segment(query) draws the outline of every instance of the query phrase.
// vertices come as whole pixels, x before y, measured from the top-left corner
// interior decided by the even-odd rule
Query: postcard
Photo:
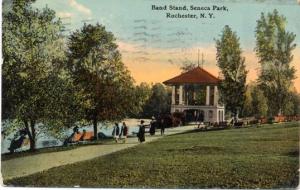
[[[264,189],[297,188],[299,183],[300,57],[300,0],[185,0],[125,0],[3,0],[2,4],[1,137],[1,170],[3,187],[73,188],[190,189]]]

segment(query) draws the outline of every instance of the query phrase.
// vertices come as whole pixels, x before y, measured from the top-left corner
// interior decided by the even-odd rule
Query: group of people
[[[151,136],[154,135],[155,135],[156,128],[159,126],[161,131],[161,135],[164,135],[165,129],[165,124],[164,119],[161,119],[159,123],[155,118],[156,117],[152,117],[152,119],[150,123],[150,127],[149,132]]]
[[[112,135],[116,143],[117,143],[121,140],[123,140],[123,143],[126,143],[126,141],[128,134],[128,127],[125,122],[123,122],[121,128],[121,130],[118,123],[115,123],[115,125],[113,129]],[[139,126],[139,130],[137,134],[138,139],[141,143],[145,141],[145,129],[144,120],[141,120],[141,122]]]
[[[123,143],[126,143],[127,138],[128,134],[128,128],[125,122],[124,121],[121,127],[121,131],[118,124],[119,123],[115,123],[115,125],[113,129],[112,135],[114,138],[116,143],[117,143],[121,140],[123,140]]]
[[[154,117],[152,117],[150,124],[146,125],[145,126],[145,121],[143,120],[140,121],[139,128],[138,132],[136,134],[138,138],[138,141],[141,143],[145,142],[145,132],[146,132],[145,128],[150,125],[149,132],[151,136],[155,135],[155,131],[159,123],[156,121]],[[112,135],[116,143],[123,139],[123,143],[125,143],[128,135],[128,127],[124,121],[123,123],[120,130],[119,125],[118,123],[115,123],[115,125],[113,129]],[[160,126],[161,131],[161,135],[164,135],[165,127],[163,119],[161,122],[162,123]]]

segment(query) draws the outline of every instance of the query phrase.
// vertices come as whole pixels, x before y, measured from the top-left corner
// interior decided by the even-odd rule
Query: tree
[[[156,84],[152,86],[151,93],[151,95],[144,107],[143,112],[143,116],[148,118],[153,116],[157,117],[161,114],[167,113],[170,111],[171,99],[171,94],[162,84],[158,83],[156,83]]]
[[[296,45],[294,42],[296,35],[285,30],[287,21],[285,17],[279,14],[277,10],[274,10],[273,12],[266,15],[262,12],[261,17],[257,22],[256,33],[256,54],[259,59],[259,63],[261,64],[261,68],[259,76],[258,81],[268,101],[269,110],[271,115],[281,114],[287,104],[288,100],[288,91],[292,84],[293,79],[295,79],[295,69],[290,64],[293,59],[292,51],[295,49]]]
[[[244,117],[246,117],[253,116],[254,112],[252,102],[253,101],[252,97],[252,93],[253,89],[256,85],[254,82],[250,82],[247,86],[245,94],[245,99],[241,115]]]
[[[61,22],[55,18],[55,12],[47,7],[41,10],[31,8],[33,1],[27,0],[15,0],[10,3],[10,7],[3,14],[3,76],[3,111],[2,115],[3,119],[17,119],[23,122],[30,140],[30,149],[35,150],[36,132],[35,124],[48,120],[56,119],[56,116],[68,111],[61,112],[58,114],[53,114],[53,110],[62,110],[57,108],[62,105],[60,100],[64,100],[61,96],[50,98],[53,94],[48,93],[54,90],[58,95],[62,94],[63,88],[57,89],[62,79],[60,75],[61,71],[60,67],[64,61],[65,57],[64,44],[60,35],[60,31],[62,27]]]
[[[293,88],[295,87],[291,88],[288,94],[288,98],[287,103],[284,108],[283,110],[283,114],[285,115],[289,115],[293,116],[298,115],[300,114],[300,94],[298,93],[297,92],[295,88]]]
[[[142,84],[136,86],[135,89],[135,100],[137,107],[136,105],[136,110],[134,112],[131,116],[133,117],[137,117],[139,118],[143,116],[143,109],[145,105],[149,99],[151,95],[152,91],[151,90],[151,86],[148,84],[144,82],[140,83]]]
[[[253,87],[251,94],[252,100],[253,114],[258,118],[262,117],[266,117],[268,112],[268,107],[266,97],[265,97],[263,92],[260,88],[260,87],[256,85],[256,86]]]
[[[121,55],[117,48],[114,35],[110,32],[106,31],[104,26],[98,24],[94,25],[89,24],[85,24],[82,28],[74,32],[68,39],[68,66],[74,82],[74,84],[79,88],[78,95],[81,99],[80,107],[85,110],[85,119],[93,123],[94,135],[95,139],[97,139],[97,127],[98,121],[112,121],[121,119],[131,113],[136,107],[134,99],[135,98],[133,80],[128,70],[121,61]]]
[[[189,71],[192,70],[197,67],[197,64],[196,64],[191,61],[187,59],[185,59],[182,63],[182,64],[180,68],[182,71],[184,73]]]
[[[239,112],[240,112],[244,103],[245,98],[246,84],[246,78],[247,72],[245,68],[245,58],[241,56],[242,52],[240,47],[239,40],[235,32],[233,32],[229,26],[225,26],[223,30],[222,34],[219,40],[216,40],[217,55],[216,56],[218,65],[223,75],[224,79],[220,85],[220,89],[221,97],[222,102],[225,103],[226,109],[232,112],[235,117],[237,117]]]

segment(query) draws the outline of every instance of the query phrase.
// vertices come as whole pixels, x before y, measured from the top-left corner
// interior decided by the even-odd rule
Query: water
[[[37,134],[36,147],[37,149],[49,147],[62,146],[64,140],[65,139],[61,140],[49,135],[45,135],[44,133],[39,133],[41,134]],[[128,131],[129,136],[134,134],[138,132],[138,125],[140,121],[140,119],[125,119],[124,121],[129,128]],[[1,136],[2,140],[1,145],[1,154],[9,152],[8,148],[9,148],[11,141],[11,140],[14,136],[16,132],[15,130],[13,133],[9,134],[4,138],[3,135]],[[104,134],[104,135],[108,137],[112,137],[112,134],[114,123],[104,124],[99,122],[98,127],[98,133],[100,132]],[[80,127],[78,132],[82,132],[84,128],[87,132],[89,131],[93,131],[93,127],[94,126],[90,125],[88,126]],[[24,145],[20,148],[15,151],[17,152],[24,151],[29,149],[31,144],[27,143],[27,145]],[[66,136],[70,136],[74,130],[71,128],[67,130],[62,133]],[[144,119],[146,124],[150,122],[150,120]],[[119,122],[119,126],[123,125]],[[7,126],[10,123],[6,123]]]

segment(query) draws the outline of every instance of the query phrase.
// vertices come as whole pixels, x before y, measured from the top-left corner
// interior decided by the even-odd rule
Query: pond
[[[44,133],[38,133],[36,139],[36,147],[37,149],[50,147],[61,146],[62,146],[64,139],[62,140],[56,138],[52,136],[48,135]],[[112,137],[112,134],[114,123],[98,123],[98,133],[102,133],[107,137]],[[138,132],[138,126],[140,122],[140,119],[125,119],[124,121],[128,127],[128,132],[129,136],[134,134]],[[9,148],[11,141],[11,140],[14,136],[16,132],[16,131],[12,133],[5,136],[1,135],[2,140],[1,147],[1,154],[9,152],[8,148]],[[18,152],[28,150],[30,146],[29,143],[23,143],[22,147],[16,150],[16,152]],[[79,132],[81,132],[85,129],[88,133],[88,131],[93,131],[93,127],[92,125],[88,125],[88,126],[79,127]],[[73,130],[71,127],[70,129],[63,131],[64,136],[69,136],[72,134]],[[9,127],[9,122],[3,122],[2,124],[2,129],[5,128]],[[144,119],[146,124],[150,124],[150,120],[146,119]],[[119,126],[121,126],[123,121],[119,123]],[[27,138],[24,142],[29,142]]]

